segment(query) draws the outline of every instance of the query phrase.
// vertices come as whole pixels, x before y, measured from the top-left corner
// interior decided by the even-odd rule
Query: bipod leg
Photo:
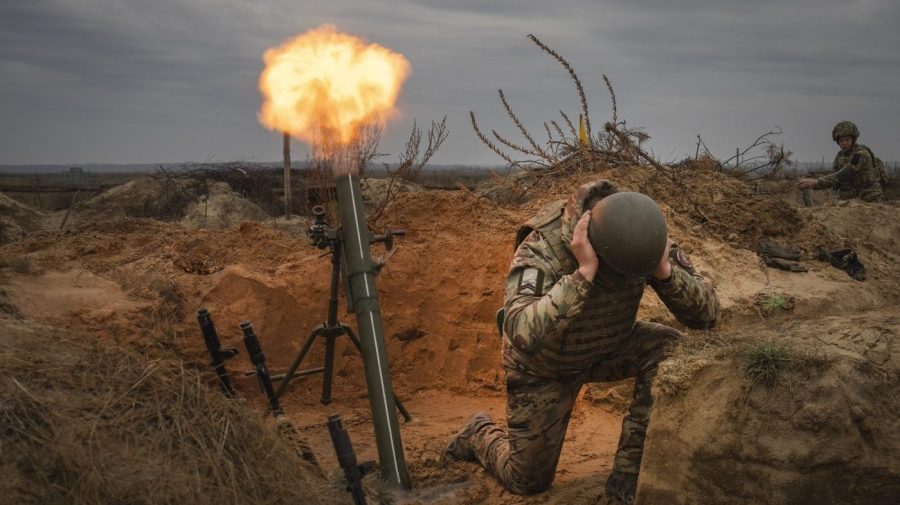
[[[338,326],[337,328],[328,328],[323,332],[326,339],[326,346],[324,362],[323,382],[322,389],[322,395],[320,402],[324,405],[329,405],[332,401],[331,394],[334,365],[335,343],[336,337],[342,333]]]
[[[279,387],[276,392],[275,395],[280,398],[286,391],[288,385],[294,376],[297,369],[309,351],[316,338],[323,332],[324,328],[318,327],[312,331],[300,352],[298,354],[292,363],[288,371],[281,380]]]
[[[339,323],[340,327],[349,337],[361,355],[362,353],[361,344],[358,338],[349,326]],[[404,419],[405,422],[409,423],[412,419],[411,415],[394,392],[394,398],[396,407]]]

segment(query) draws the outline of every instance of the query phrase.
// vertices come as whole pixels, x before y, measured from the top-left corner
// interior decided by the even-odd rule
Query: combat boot
[[[788,246],[783,245],[769,238],[760,240],[758,243],[759,253],[764,257],[780,258],[782,259],[795,261],[800,259],[800,252]]]
[[[606,482],[605,491],[605,503],[612,505],[630,505],[633,503],[636,491],[638,478],[638,474],[622,472],[613,470]]]
[[[474,461],[476,457],[471,443],[473,436],[488,426],[494,424],[486,412],[475,412],[449,443],[444,452],[444,458],[448,461]]]

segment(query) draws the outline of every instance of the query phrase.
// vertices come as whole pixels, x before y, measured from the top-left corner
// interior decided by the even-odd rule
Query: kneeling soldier
[[[682,334],[668,326],[636,320],[639,304],[648,282],[676,318],[691,328],[712,328],[721,313],[714,289],[696,274],[687,255],[667,237],[665,218],[654,200],[640,193],[619,192],[606,180],[583,185],[567,200],[548,205],[519,231],[517,249],[506,278],[502,354],[507,386],[507,431],[493,422],[485,413],[475,413],[446,448],[446,457],[453,460],[479,460],[511,493],[531,495],[548,489],[553,481],[573,405],[583,384],[636,378],[631,407],[624,419],[613,470],[606,484],[607,496],[623,503],[631,503],[636,489],[649,413],[653,400],[650,389],[659,364]]]

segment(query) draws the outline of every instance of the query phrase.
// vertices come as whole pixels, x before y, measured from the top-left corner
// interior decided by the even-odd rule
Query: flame
[[[394,107],[404,80],[408,77],[411,68],[407,59],[400,54],[352,35],[338,32],[333,25],[323,25],[266,51],[263,56],[265,67],[259,79],[259,87],[264,99],[259,116],[260,123],[271,129],[283,132],[312,144],[322,142],[346,145],[353,143],[363,125],[381,121],[395,113]]]

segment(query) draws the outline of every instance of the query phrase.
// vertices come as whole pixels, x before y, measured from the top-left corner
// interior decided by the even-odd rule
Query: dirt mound
[[[363,197],[365,203],[369,209],[377,209],[383,206],[387,198],[392,198],[401,193],[418,192],[425,191],[420,185],[400,179],[385,179],[367,178],[362,181]]]
[[[0,245],[15,241],[20,240],[29,234],[42,229],[48,224],[49,216],[31,208],[1,193],[0,194]]]
[[[162,220],[174,220],[183,217],[187,206],[196,200],[202,192],[202,182],[188,178],[176,178],[164,176],[145,176],[114,187],[88,199],[76,203],[70,216],[71,223],[76,224],[125,217],[152,218]]]
[[[900,426],[896,421],[900,413],[900,319],[894,311],[789,322],[767,328],[753,328],[719,340],[704,339],[661,367],[657,388],[667,392],[654,404],[638,495],[641,504],[742,503],[801,504],[837,503],[848,504],[894,504],[900,493]]]
[[[333,503],[341,499],[339,492],[327,485],[265,419],[216,393],[195,373],[178,361],[106,342],[101,345],[87,337],[32,322],[0,319],[0,388],[4,400],[0,408],[3,456],[0,490],[8,503],[310,503]]]
[[[618,168],[608,175],[625,188],[647,194],[668,207],[681,216],[690,218],[694,223],[701,225],[706,233],[721,238],[734,245],[755,250],[757,241],[764,237],[781,237],[792,236],[803,227],[803,221],[795,206],[787,202],[754,195],[752,189],[744,182],[732,176],[705,166],[689,166],[677,168],[670,175],[648,166]]]
[[[224,229],[244,221],[263,221],[271,217],[257,205],[235,193],[227,183],[210,181],[207,186],[208,193],[200,196],[198,200],[188,206],[184,217],[180,221],[183,226],[190,228]]]
[[[224,228],[242,221],[257,221],[267,219],[268,215],[258,206],[234,193],[227,183],[201,180],[188,177],[145,176],[114,187],[89,199],[77,203],[71,212],[70,223],[74,225],[118,218],[149,218],[165,221],[180,221],[186,226],[194,228]]]
[[[489,181],[479,193],[500,203],[528,201],[521,208],[531,213],[553,199],[565,198],[581,184],[598,179],[610,179],[621,190],[643,192],[659,202],[670,220],[681,219],[687,228],[699,227],[706,237],[712,236],[738,247],[755,250],[757,241],[764,237],[791,237],[805,226],[796,206],[789,202],[755,194],[753,188],[738,178],[717,170],[708,164],[701,163],[682,166],[669,170],[661,170],[649,165],[630,165],[603,168],[589,173],[574,173],[568,178],[550,181],[540,188],[530,188],[524,197],[497,188],[496,181]]]
[[[886,301],[895,303],[900,300],[900,285],[896,282],[900,275],[900,204],[893,202],[875,204],[858,201],[839,201],[825,205],[799,210],[808,224],[795,240],[809,250],[809,262],[814,262],[820,247],[830,250],[849,248],[855,252],[866,269],[867,275],[865,283],[875,289],[884,296]],[[829,263],[817,262],[830,268]]]
[[[900,206],[896,203],[871,204],[857,200],[835,202],[830,204],[808,209],[801,209],[802,214],[828,228],[836,240],[843,244],[860,245],[867,245],[879,253],[894,256],[900,254],[900,238],[897,234],[897,229],[900,225]]]
[[[494,314],[503,304],[502,282],[513,252],[513,239],[521,217],[467,191],[437,192],[403,193],[385,213],[386,224],[408,230],[389,263],[377,280],[379,288],[383,293],[382,309],[395,369],[399,373],[397,382],[417,389],[436,385],[456,390],[468,390],[486,386],[495,389],[503,382],[499,367],[499,343]],[[404,335],[420,335],[410,340]]]

